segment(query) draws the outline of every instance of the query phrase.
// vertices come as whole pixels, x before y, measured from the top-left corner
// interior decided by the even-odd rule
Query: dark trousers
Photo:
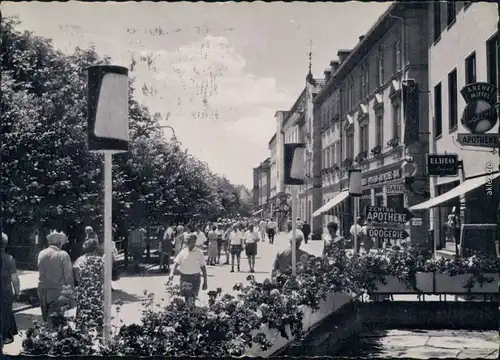
[[[267,230],[269,241],[272,245],[274,243],[275,231],[274,229],[269,229]]]

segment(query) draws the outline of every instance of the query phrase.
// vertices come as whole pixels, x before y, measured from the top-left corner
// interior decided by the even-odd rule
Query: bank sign
[[[498,113],[495,107],[496,101],[497,88],[491,84],[479,82],[466,85],[461,91],[461,93],[466,103],[466,107],[464,110],[461,121],[464,127],[470,133],[458,133],[458,141],[465,146],[490,147],[497,147],[500,143],[498,134],[485,134],[489,131],[492,130],[497,123],[498,119]]]

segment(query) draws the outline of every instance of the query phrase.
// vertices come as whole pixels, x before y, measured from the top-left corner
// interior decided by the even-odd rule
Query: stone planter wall
[[[402,281],[395,276],[385,276],[386,285],[381,283],[376,285],[377,289],[373,292],[374,294],[379,293],[395,293],[393,294],[402,293],[416,293],[415,289],[409,289],[404,281]]]
[[[303,314],[303,330],[307,332],[314,328],[324,320],[324,319],[333,314],[350,302],[355,296],[350,294],[342,293],[329,293],[326,299],[321,301],[318,310],[314,311],[310,307],[304,306],[302,308]],[[282,337],[278,330],[269,328],[267,324],[263,324],[261,330],[272,343],[273,344],[270,349],[264,351],[258,346],[252,346],[247,352],[247,356],[269,357],[281,350],[293,341],[289,328],[287,331],[288,339]]]
[[[459,293],[467,293],[468,289],[465,287],[472,279],[472,274],[464,274],[452,276],[441,273],[435,273],[435,293],[448,293],[452,294]],[[490,283],[479,284],[474,278],[474,283],[470,291],[473,293],[498,293],[498,284],[500,280],[499,274],[484,274],[485,277],[493,279],[494,280]]]

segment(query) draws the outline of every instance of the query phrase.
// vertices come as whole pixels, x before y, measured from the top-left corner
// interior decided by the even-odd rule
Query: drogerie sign
[[[415,215],[406,208],[401,209],[390,207],[384,207],[366,206],[366,220],[369,222],[382,223],[405,224]]]
[[[393,239],[398,239],[402,240],[406,239],[409,235],[405,230],[391,229],[369,228],[367,230],[367,235],[370,237],[382,238]]]

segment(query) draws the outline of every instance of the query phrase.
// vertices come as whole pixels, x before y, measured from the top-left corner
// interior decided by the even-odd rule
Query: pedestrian
[[[53,320],[54,316],[62,312],[62,305],[59,299],[65,286],[72,289],[74,285],[73,269],[69,254],[61,249],[62,244],[66,243],[67,239],[66,234],[53,231],[47,236],[48,247],[40,252],[38,256],[38,266],[39,276],[38,293],[43,320],[47,322],[49,327],[53,327]]]
[[[170,258],[172,254],[173,242],[174,231],[172,227],[168,226],[164,233],[162,238],[159,244],[160,259],[159,270],[161,272],[165,272],[170,273]]]
[[[102,258],[99,254],[99,245],[96,239],[90,239],[85,241],[82,247],[83,253],[75,262],[73,265],[74,281],[75,286],[79,287],[83,285],[81,281],[82,277],[82,272],[87,269],[88,265],[91,261],[102,261]]]
[[[311,233],[311,228],[307,221],[306,219],[302,225],[301,229],[304,236],[304,240],[307,245],[309,238],[309,237]]]
[[[299,229],[301,229],[303,225],[303,222],[299,219],[301,218],[297,218],[296,221],[296,227]]]
[[[211,266],[215,266],[217,261],[218,253],[218,245],[217,230],[217,226],[213,225],[211,230],[209,230],[208,235],[208,259],[207,264]]]
[[[356,222],[356,223],[351,226],[350,230],[350,234],[352,238],[353,244],[353,248],[356,253],[359,253],[360,248],[361,244],[361,233],[362,229],[363,221],[361,217],[357,217]]]
[[[174,242],[175,242],[174,247],[174,251],[176,257],[182,249],[185,242],[184,229],[185,228],[181,225],[179,225],[178,227],[177,225],[176,232]]]
[[[1,255],[2,261],[1,267],[2,289],[2,343],[3,345],[12,343],[18,332],[16,321],[13,311],[13,301],[18,298],[20,294],[20,282],[15,261],[11,254],[6,253],[6,247],[8,244],[8,236],[4,233],[2,233]]]
[[[277,254],[273,265],[272,276],[275,276],[277,272],[284,272],[288,270],[292,267],[293,259],[293,252],[292,250],[293,240],[290,236],[290,246],[286,249],[282,251]],[[296,258],[296,264],[302,261],[304,256],[309,257],[310,254],[305,251],[300,249],[303,239],[302,233],[297,233],[295,240],[296,252],[295,250]]]
[[[250,224],[244,235],[245,250],[249,265],[249,269],[251,273],[255,273],[255,260],[257,253],[257,244],[260,239],[259,234],[255,230],[253,224]]]
[[[374,238],[368,236],[368,226],[371,225],[368,221],[365,221],[361,229],[361,240],[363,244],[364,249],[368,254],[373,247],[375,242]]]
[[[266,229],[267,223],[263,218],[258,224],[259,231],[262,242],[265,242],[266,236]]]
[[[344,238],[338,235],[338,224],[334,222],[330,222],[327,226],[327,232],[323,234],[323,241],[324,245],[323,250],[323,256],[329,256],[333,254],[336,249],[344,249]]]
[[[270,218],[267,224],[267,230],[269,241],[270,244],[274,244],[274,239],[276,231],[277,225],[273,218]]]
[[[139,272],[141,264],[145,246],[146,246],[145,235],[141,228],[135,225],[133,225],[128,237],[129,247],[131,251],[133,262],[132,266],[135,273]]]
[[[217,241],[217,253],[216,264],[220,264],[220,258],[224,243],[224,231],[222,225],[222,223],[217,223],[216,229],[215,233]],[[227,251],[227,249],[224,250]]]
[[[202,289],[207,290],[207,274],[205,257],[201,249],[196,246],[197,237],[196,234],[191,234],[187,242],[187,246],[174,258],[174,265],[169,279],[171,280],[178,269],[180,273],[180,281],[181,293],[184,297],[187,303],[194,305],[200,291],[201,279],[200,272],[203,276],[203,282]]]
[[[201,226],[197,226],[196,229],[196,235],[197,237],[196,246],[203,250],[204,246],[207,245],[207,238],[205,234],[201,229]]]
[[[226,258],[225,265],[229,265],[229,261],[230,255],[229,257],[230,241],[230,234],[232,230],[230,223],[226,223],[223,235],[222,248],[221,250],[223,250]],[[219,257],[220,259],[220,254]]]
[[[231,256],[231,272],[234,272],[235,258],[236,260],[238,273],[240,270],[240,262],[241,254],[243,247],[243,235],[239,229],[238,224],[235,224],[232,230],[229,235],[230,244],[231,250],[230,248]]]

